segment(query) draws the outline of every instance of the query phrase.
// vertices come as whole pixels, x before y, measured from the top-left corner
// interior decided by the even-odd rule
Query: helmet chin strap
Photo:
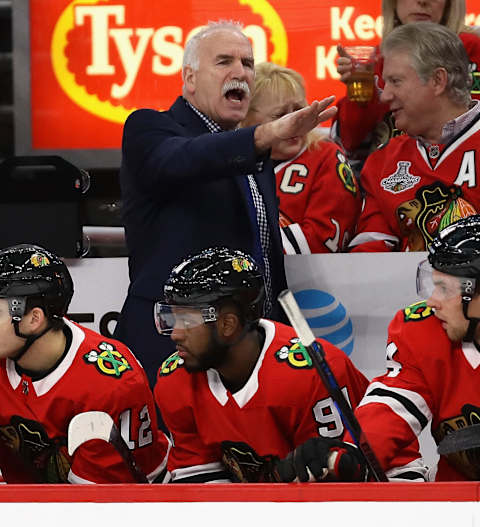
[[[17,363],[24,355],[34,342],[40,338],[52,328],[52,324],[50,322],[46,328],[37,334],[31,335],[27,335],[20,332],[19,323],[21,319],[16,318],[12,318],[12,323],[14,326],[16,336],[25,339],[25,343],[16,356],[12,360]]]
[[[480,318],[468,317],[468,307],[470,302],[472,298],[468,296],[462,296],[462,300],[463,314],[465,319],[469,321],[467,332],[463,340],[466,342],[472,342],[474,338],[475,332],[477,326],[480,321]]]

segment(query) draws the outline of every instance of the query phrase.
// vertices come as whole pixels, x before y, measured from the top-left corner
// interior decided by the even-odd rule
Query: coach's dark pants
[[[151,387],[153,390],[156,380],[157,373],[163,361],[170,355],[175,352],[176,346],[169,337],[160,335],[157,331],[155,326],[153,313],[154,301],[138,297],[128,295],[123,307],[114,333],[114,337],[127,345],[141,363],[146,372]]]

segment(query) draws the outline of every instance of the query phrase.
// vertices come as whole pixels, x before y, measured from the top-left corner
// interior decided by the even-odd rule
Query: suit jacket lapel
[[[170,109],[175,121],[184,126],[186,130],[186,135],[194,137],[205,133],[209,133],[209,131],[205,124],[199,116],[187,105],[185,100],[180,95]]]

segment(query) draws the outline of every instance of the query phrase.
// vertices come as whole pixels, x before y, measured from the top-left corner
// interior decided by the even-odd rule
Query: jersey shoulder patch
[[[310,356],[298,337],[294,337],[290,339],[289,344],[283,346],[275,352],[275,357],[278,362],[284,362],[293,368],[297,369],[308,368],[312,368],[312,362]]]
[[[167,376],[171,374],[179,368],[184,365],[184,361],[178,354],[178,352],[175,352],[166,359],[162,364],[157,375],[162,376]]]
[[[133,368],[128,359],[118,350],[113,342],[100,341],[95,349],[91,349],[87,352],[83,354],[83,359],[87,365],[94,365],[99,373],[114,378],[121,378],[126,371],[133,370]]]
[[[432,309],[426,305],[426,301],[419,301],[408,306],[403,310],[404,322],[417,322],[426,319],[434,314]]]

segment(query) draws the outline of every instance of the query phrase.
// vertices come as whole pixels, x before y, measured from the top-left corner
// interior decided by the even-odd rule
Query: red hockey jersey
[[[379,143],[388,140],[388,135],[395,133],[394,127],[386,115],[389,109],[389,105],[380,102],[378,91],[370,103],[362,105],[349,101],[347,97],[343,97],[336,103],[338,108],[332,129],[333,135],[339,138],[349,157],[353,159],[363,159]],[[472,85],[471,92],[472,98],[480,99],[480,39],[477,33],[466,32],[458,34],[463,43],[470,61],[470,69],[472,73]],[[380,91],[383,87],[382,73],[383,67],[383,62],[378,54],[376,70],[377,81]],[[370,135],[377,125],[384,120],[382,135],[377,140]]]
[[[278,323],[261,319],[260,324],[265,332],[265,343],[251,376],[241,390],[232,394],[224,386],[217,371],[213,369],[203,372],[189,373],[181,366],[182,361],[176,353],[165,361],[159,371],[155,391],[155,399],[165,422],[173,437],[173,443],[168,464],[174,482],[224,481],[226,477],[222,463],[221,441],[245,442],[261,456],[275,455],[282,457],[309,438],[319,434],[328,437],[342,436],[343,426],[338,411],[292,328]],[[362,397],[368,382],[343,352],[326,341],[322,342],[331,368],[353,408]]]
[[[352,237],[361,208],[361,198],[358,184],[345,156],[335,143],[323,140],[317,143],[313,149],[304,149],[294,158],[279,164],[275,168],[280,214],[280,223],[284,252],[288,254],[301,254],[339,252],[345,249]]]
[[[452,343],[438,320],[425,302],[418,302],[398,312],[390,324],[387,349],[387,372],[382,376],[373,379],[355,413],[372,447],[383,466],[387,469],[398,464],[398,453],[415,439],[431,420],[431,432],[437,443],[449,432],[477,423],[480,415],[480,392],[478,388],[480,381],[480,353],[473,343],[458,342]],[[469,450],[440,457],[436,481],[480,480],[479,450]]]
[[[169,447],[168,439],[157,430],[157,420],[153,397],[144,371],[128,348],[119,342],[109,339],[65,319],[72,336],[70,347],[58,366],[44,377],[33,382],[29,376],[17,374],[14,362],[9,359],[0,360],[0,468],[6,483],[121,483],[134,481],[126,464],[110,444],[101,440],[93,440],[82,444],[70,458],[67,448],[67,433],[69,422],[76,414],[91,410],[108,412],[117,425],[140,467],[151,481],[166,473],[166,458]]]
[[[362,173],[362,185],[365,191],[365,203],[358,223],[356,235],[349,245],[355,251],[384,251],[393,248],[410,251],[424,251],[441,229],[463,217],[480,212],[480,166],[476,152],[480,147],[480,113],[466,128],[446,145],[433,145],[427,149],[418,141],[406,135],[395,137],[368,158]]]

